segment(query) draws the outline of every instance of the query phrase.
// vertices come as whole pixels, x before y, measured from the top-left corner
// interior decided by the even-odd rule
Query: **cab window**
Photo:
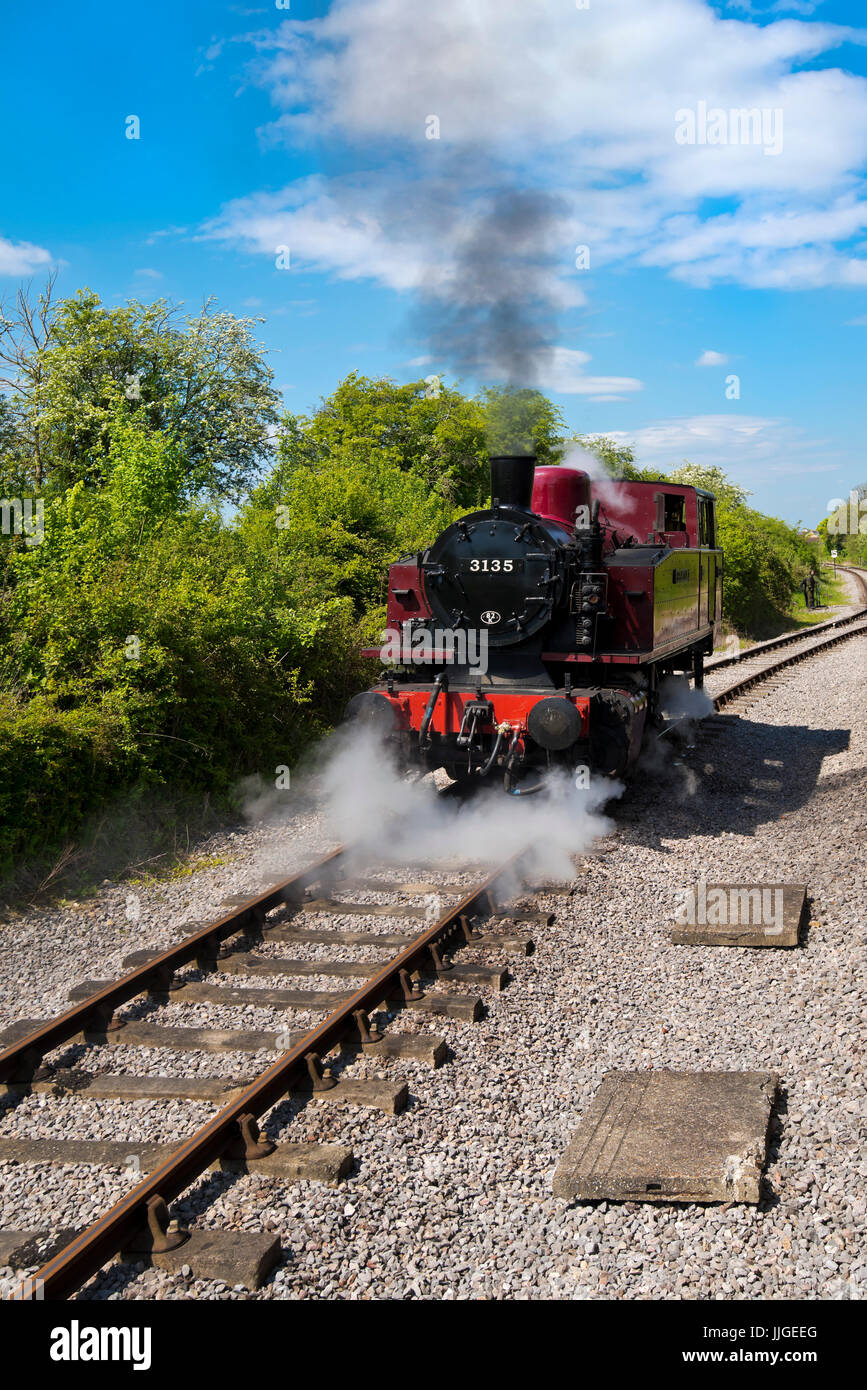
[[[677,532],[685,530],[684,509],[684,497],[676,495],[664,494],[664,524],[663,531],[668,532]]]
[[[707,498],[698,498],[699,533],[699,544],[704,547],[713,548],[714,544],[714,517],[712,500]]]

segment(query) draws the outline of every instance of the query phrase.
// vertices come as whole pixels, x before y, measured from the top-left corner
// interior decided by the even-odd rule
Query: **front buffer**
[[[542,788],[545,773],[557,767],[571,775],[582,769],[620,777],[637,758],[643,734],[647,703],[643,693],[630,689],[603,688],[536,691],[450,687],[447,673],[442,672],[433,681],[400,685],[392,680],[354,698],[346,710],[347,719],[372,726],[397,744],[402,764],[433,770],[443,767],[452,779],[465,782],[500,781],[511,795],[523,795]]]

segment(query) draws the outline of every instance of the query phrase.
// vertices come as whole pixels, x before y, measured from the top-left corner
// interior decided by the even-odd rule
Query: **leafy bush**
[[[296,607],[273,543],[254,529],[227,524],[214,509],[177,500],[177,442],[159,433],[147,434],[132,416],[115,420],[108,483],[98,491],[79,484],[46,500],[44,540],[29,550],[20,539],[4,538],[2,582],[3,637],[0,646],[0,735],[7,750],[2,791],[3,830],[0,836],[0,860],[70,833],[109,789],[168,783],[227,791],[240,774],[293,762],[304,744],[330,727],[360,679],[352,603],[334,594],[317,601],[307,592]]]

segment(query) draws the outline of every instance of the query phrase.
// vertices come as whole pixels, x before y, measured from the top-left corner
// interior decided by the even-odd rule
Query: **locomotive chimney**
[[[492,502],[518,507],[527,511],[531,510],[531,504],[535,466],[535,455],[501,455],[490,457],[491,485]]]

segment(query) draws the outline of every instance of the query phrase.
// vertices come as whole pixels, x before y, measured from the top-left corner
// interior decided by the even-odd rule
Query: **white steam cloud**
[[[703,719],[713,711],[713,701],[704,689],[692,687],[684,677],[671,676],[662,681],[660,688],[660,701],[662,712],[669,721],[684,720],[694,722]]]
[[[660,687],[660,709],[667,722],[665,730],[661,734],[651,733],[642,752],[640,771],[643,776],[652,778],[665,787],[666,794],[681,802],[695,795],[699,789],[699,780],[693,769],[686,765],[681,755],[683,745],[690,742],[696,724],[713,710],[713,701],[704,690],[692,687],[684,676],[669,676],[662,681]]]
[[[344,726],[320,746],[321,763],[311,779],[316,798],[323,808],[323,825],[332,837],[355,849],[361,859],[416,866],[443,860],[495,867],[520,851],[528,851],[527,867],[531,874],[563,882],[575,877],[573,858],[613,828],[602,812],[606,803],[622,794],[622,785],[602,777],[591,779],[590,787],[578,788],[566,773],[551,775],[541,793],[517,798],[503,792],[501,779],[492,774],[491,785],[462,800],[440,794],[430,777],[413,779],[399,771],[384,740],[372,730]],[[267,808],[261,799],[256,807],[259,816]]]
[[[560,465],[589,475],[593,484],[593,497],[600,501],[601,519],[603,523],[610,508],[611,520],[627,526],[638,516],[638,503],[624,496],[619,480],[613,478],[597,455],[586,447],[572,443],[566,451]]]

